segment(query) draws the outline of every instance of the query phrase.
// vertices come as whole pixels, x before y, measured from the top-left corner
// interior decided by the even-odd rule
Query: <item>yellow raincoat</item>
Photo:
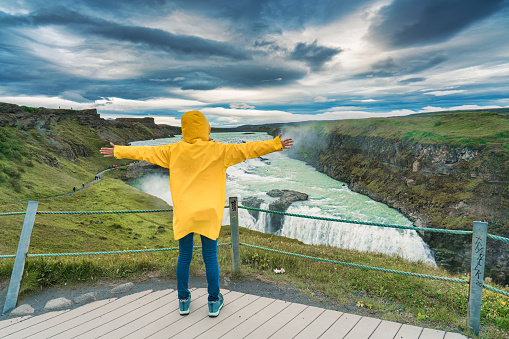
[[[210,126],[204,115],[198,111],[189,111],[181,118],[183,140],[177,143],[159,146],[114,146],[114,156],[118,159],[131,159],[149,162],[170,169],[170,186],[173,202],[173,221],[174,239],[179,239],[192,232],[200,234],[214,240],[218,238],[222,221],[226,197],[226,171],[228,167],[249,159],[259,157],[275,151],[282,151],[283,147],[279,136],[271,140],[244,143],[240,144],[226,144],[215,142],[209,139]]]

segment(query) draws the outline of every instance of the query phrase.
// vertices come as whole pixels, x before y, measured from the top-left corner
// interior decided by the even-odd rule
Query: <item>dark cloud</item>
[[[395,47],[404,47],[414,45],[430,44],[445,41],[472,24],[500,10],[506,0],[428,0],[424,1],[404,0],[394,0],[391,4],[382,8],[378,14],[378,18],[369,30],[368,37],[376,41],[381,41]]]
[[[324,64],[332,59],[335,55],[339,54],[342,50],[340,49],[330,48],[322,46],[318,46],[316,41],[311,44],[301,43],[298,44],[290,55],[290,59],[294,60],[303,61],[308,64],[312,70],[319,70]]]
[[[135,26],[130,26],[89,16],[64,8],[55,8],[36,12],[26,16],[10,16],[3,13],[3,15],[6,19],[2,26],[13,25],[27,25],[35,27],[54,25],[62,25],[69,29],[90,35],[98,35],[110,39],[120,41],[125,41],[138,44],[143,44],[153,49],[157,49],[172,53],[178,56],[192,57],[215,56],[229,58],[235,60],[246,60],[250,58],[250,53],[229,43],[219,42],[205,39],[193,36],[175,35],[164,30]]]
[[[404,85],[417,82],[421,82],[426,80],[426,78],[422,77],[413,77],[415,78],[410,78],[399,81],[398,83]]]
[[[152,0],[150,4],[143,0],[128,0],[122,2],[124,6],[128,6],[137,10],[144,9],[150,10],[155,7],[165,11],[176,9],[180,9],[228,21],[235,24],[236,29],[257,34],[262,31],[277,31],[282,28],[289,29],[298,29],[308,25],[324,25],[343,16],[348,15],[371,0],[346,1],[328,0],[321,0],[319,5],[309,0],[244,0],[240,1],[222,0],[184,0],[162,1]],[[93,0],[93,5],[98,7],[111,6],[107,1]]]
[[[284,86],[302,78],[306,75],[305,72],[289,69],[282,67],[269,67],[263,64],[249,63],[241,63],[232,65],[222,66],[192,67],[186,69],[182,68],[175,70],[165,71],[150,75],[145,79],[151,82],[151,86],[157,86],[166,88],[171,87],[178,87],[187,90],[209,90],[221,87],[230,87],[245,88],[275,86]]]
[[[370,72],[360,74],[359,77],[363,78],[366,77],[391,77],[417,73],[434,67],[448,60],[447,57],[440,52],[430,52],[404,58],[397,60],[390,58],[380,61],[372,65]]]

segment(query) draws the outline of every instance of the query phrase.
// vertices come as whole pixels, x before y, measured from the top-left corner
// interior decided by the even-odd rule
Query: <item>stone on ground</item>
[[[97,300],[97,293],[95,292],[88,292],[90,293],[83,294],[79,296],[74,299],[74,303],[79,304],[91,302]]]
[[[113,294],[117,294],[124,293],[129,291],[134,287],[134,283],[130,282],[117,286],[110,291]]]
[[[24,304],[19,306],[10,312],[10,315],[13,316],[17,316],[26,315],[34,313],[35,310],[34,309],[31,305],[27,304]]]
[[[72,305],[72,301],[62,297],[63,298],[59,298],[53,299],[47,302],[44,308],[46,310],[52,310],[61,308],[68,307]]]

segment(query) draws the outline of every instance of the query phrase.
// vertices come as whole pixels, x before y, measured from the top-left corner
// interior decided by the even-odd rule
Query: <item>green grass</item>
[[[173,240],[172,225],[172,212],[160,213],[120,214],[48,215],[37,215],[31,239],[31,253],[49,253],[103,251],[118,250],[148,247],[152,248],[173,246],[177,243]],[[74,211],[78,210],[87,211],[153,209],[165,209],[170,208],[164,201],[144,193],[123,183],[119,180],[105,179],[92,185],[87,189],[68,196],[47,199],[40,201],[38,207],[38,211]],[[0,244],[0,254],[15,253],[24,216],[8,216],[2,218],[1,238],[6,240]],[[25,211],[27,203],[19,203],[0,206],[0,211]]]
[[[80,188],[82,184],[94,180],[94,175],[114,164],[120,165],[126,161],[102,157],[99,153],[99,149],[108,145],[105,141],[99,138],[94,130],[69,121],[62,121],[60,125],[53,126],[52,130],[40,132],[36,130],[24,131],[13,128],[0,127],[0,203],[32,199],[37,199],[71,192],[73,187]],[[74,154],[78,149],[81,154]]]
[[[360,314],[369,315],[389,320],[452,331],[465,331],[468,284],[450,283],[352,268],[257,250],[241,246],[242,276],[236,277],[232,274],[230,247],[219,247],[218,254],[221,273],[239,279],[252,276],[278,284],[290,284],[315,297],[320,296],[336,303],[356,308]],[[143,214],[73,215],[37,215],[33,232],[29,253],[51,253],[118,250],[170,247],[178,246],[172,235],[171,213],[148,213]],[[22,294],[32,293],[43,287],[83,284],[94,284],[99,282],[142,279],[149,277],[175,278],[177,251],[170,252],[70,257],[28,258],[21,290]],[[448,273],[443,269],[432,268],[422,263],[409,262],[401,258],[324,246],[306,245],[299,241],[240,228],[240,242],[316,257],[390,269],[463,279],[467,277]],[[166,203],[114,179],[106,179],[85,190],[70,196],[48,199],[40,202],[38,210],[115,210],[168,208]],[[504,338],[509,334],[509,298],[485,290],[483,297],[482,329],[488,333],[485,337]],[[0,217],[3,226],[0,230],[3,241],[0,248],[0,254],[14,254],[23,221],[23,216]],[[0,279],[8,279],[14,261],[3,259],[0,263]],[[196,255],[191,267],[191,275],[204,275],[204,267],[200,256]],[[27,204],[20,203],[0,206],[0,211],[23,211]],[[222,227],[219,243],[230,242],[230,227]],[[272,269],[285,267],[285,275],[275,274]],[[197,235],[195,245],[201,244]]]
[[[350,136],[379,137],[391,139],[400,139],[425,143],[444,143],[476,147],[482,147],[488,144],[499,143],[505,144],[509,137],[509,116],[495,113],[483,112],[461,112],[455,113],[427,114],[429,115],[397,118],[386,118],[356,119],[328,122],[317,122],[312,124],[311,128],[320,134],[327,134],[333,131]]]

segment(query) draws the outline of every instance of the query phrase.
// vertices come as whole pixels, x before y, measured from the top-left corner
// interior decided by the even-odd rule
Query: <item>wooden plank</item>
[[[73,337],[65,333],[76,333],[76,335],[81,334],[81,332],[74,329],[79,328],[83,328],[82,325],[88,323],[93,320],[98,318],[111,312],[115,312],[119,308],[130,303],[131,302],[136,300],[151,292],[152,291],[148,290],[125,296],[121,298],[116,299],[104,305],[93,312],[89,312],[79,316],[75,317],[72,321],[66,322],[57,327],[53,327],[47,330],[47,336],[53,336],[56,338],[68,338]],[[89,326],[89,324],[84,327]]]
[[[152,339],[182,337],[193,337],[188,334],[193,331],[196,335],[202,333],[201,329],[197,334],[195,325],[205,319],[209,319],[208,297],[206,296],[202,307],[184,317],[181,316],[182,320],[174,323],[170,326],[167,326],[151,336]],[[225,305],[220,313],[223,313],[227,305],[231,306],[235,300],[245,295],[244,293],[234,292],[232,291],[227,294],[223,294],[225,299]],[[217,321],[219,318],[212,318]]]
[[[369,338],[378,326],[380,324],[381,320],[369,317],[362,317],[352,330],[345,336],[345,339]]]
[[[333,339],[342,338],[347,335],[354,326],[359,322],[362,317],[358,315],[344,313],[324,334],[319,338],[324,339],[328,338]]]
[[[174,311],[167,314],[154,321],[138,331],[134,332],[124,338],[131,338],[136,339],[142,337],[159,338],[157,337],[168,338],[174,334],[180,332],[205,317],[208,317],[208,294],[206,291],[203,295],[196,299],[192,300],[190,308],[191,312],[185,316],[180,315],[178,310],[178,301],[176,301]],[[229,291],[221,291],[222,294],[229,300],[235,299],[233,294],[231,297]]]
[[[285,310],[285,311],[278,314],[263,324],[254,331],[249,334],[246,338],[258,339],[261,338],[267,338],[276,332],[287,323],[304,311],[308,307],[305,305],[288,303],[290,304]]]
[[[395,338],[396,335],[400,328],[401,328],[402,324],[385,320],[381,322],[373,333],[370,338],[383,339],[391,339]]]
[[[32,315],[28,315],[26,316],[22,316],[14,318],[10,318],[6,320],[1,320],[0,323],[0,329],[10,326],[33,317]]]
[[[418,339],[422,331],[422,328],[420,327],[404,324],[403,324],[400,329],[396,335],[394,339]]]
[[[178,300],[173,301],[162,309],[161,315],[154,319],[143,327],[128,334],[124,338],[129,339],[127,338],[135,339],[143,337],[148,337],[169,326],[173,327],[176,322],[181,321],[185,318],[199,316],[199,311],[207,302],[208,293],[204,292],[196,297],[193,296],[190,306],[190,314],[185,316],[180,315],[179,312]],[[194,293],[196,296],[197,292]],[[172,333],[171,329],[169,332]]]
[[[223,327],[228,327],[233,321],[233,317],[238,319],[237,312],[248,306],[260,298],[259,296],[244,294],[232,302],[226,304],[226,300],[224,306],[221,311],[219,316],[212,318],[207,316],[200,321],[191,326],[184,331],[175,335],[177,338],[181,336],[192,338],[194,338],[205,333],[207,338],[220,338],[222,333]]]
[[[142,308],[136,312],[132,313],[133,316],[129,316],[129,321],[116,328],[110,328],[111,331],[99,336],[102,338],[123,338],[135,331],[136,331],[146,326],[153,321],[169,313],[176,311],[178,308],[178,294],[176,290],[168,290],[168,294],[152,303]],[[199,297],[205,293],[201,294],[193,292],[191,297],[194,299]]]
[[[445,339],[468,339],[467,337],[461,334],[452,332],[447,332],[444,338]]]
[[[239,326],[243,327],[246,323],[250,321],[251,317],[262,310],[269,305],[274,302],[274,299],[260,297],[254,301],[231,316],[222,321],[220,325],[212,327],[209,331],[203,333],[196,339],[224,338],[226,333]],[[222,312],[219,316],[223,316]]]
[[[276,338],[285,339],[292,338],[298,334],[317,318],[325,311],[320,308],[309,306],[304,311],[294,318],[284,326],[271,336],[271,338]]]
[[[425,328],[424,328],[419,338],[420,339],[443,339],[445,336],[445,332],[443,331],[433,329]]]
[[[297,335],[294,339],[307,339],[315,337],[319,337],[323,333],[328,330],[329,327],[344,314],[341,312],[330,310],[326,310],[321,314],[310,324]]]
[[[146,295],[143,297],[123,307],[120,312],[119,309],[104,316],[99,320],[94,320],[92,329],[89,325],[86,331],[82,332],[79,336],[75,337],[78,339],[95,338],[103,335],[127,323],[131,320],[137,318],[139,314],[148,308],[152,307],[152,304],[167,295],[169,291],[167,290],[159,290]]]
[[[58,316],[43,322],[31,327],[26,328],[22,331],[17,332],[13,338],[19,337],[28,338],[34,338],[34,339],[46,337],[45,331],[53,327],[56,327],[68,321],[73,321],[75,317],[85,313],[90,312],[98,308],[103,306],[116,299],[115,297],[114,299],[110,299],[94,302],[58,315]]]
[[[165,328],[170,326],[170,330],[166,330],[170,333],[172,333],[171,328],[177,322],[183,320],[184,316],[179,314],[179,307],[178,300],[175,300],[159,309],[160,314],[154,315],[154,318],[149,320],[143,327],[137,328],[133,328],[129,325],[130,333],[126,332],[124,336],[119,338],[131,339],[147,338]],[[191,313],[185,317],[193,316],[194,312],[205,304],[207,296],[205,294],[195,298],[194,297],[191,303],[193,308]],[[104,338],[111,338],[107,334]],[[115,339],[115,336],[111,337]]]
[[[2,336],[6,336],[17,332],[29,327],[35,326],[46,321],[50,321],[51,318],[58,316],[59,315],[70,310],[63,310],[61,311],[55,311],[42,314],[38,316],[32,317],[22,322],[17,323],[10,326],[2,330]]]
[[[243,323],[242,326],[238,326],[233,329],[225,334],[222,339],[234,339],[243,338],[274,317],[278,314],[282,312],[292,304],[290,303],[279,300],[274,301],[268,305],[263,309],[259,312],[252,316],[248,321]]]

